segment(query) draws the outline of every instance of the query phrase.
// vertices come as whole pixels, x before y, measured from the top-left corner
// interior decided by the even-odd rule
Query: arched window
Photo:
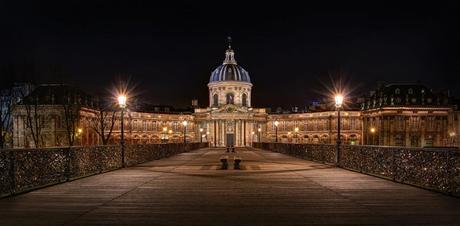
[[[215,94],[213,96],[213,106],[217,107],[218,105],[218,96],[219,95]]]
[[[229,104],[234,104],[234,94],[232,93],[228,93],[226,96],[226,103]]]
[[[413,89],[411,88],[409,89],[408,90],[408,94],[413,94]]]
[[[248,106],[247,99],[247,95],[245,92],[242,96],[242,106]]]
[[[395,90],[395,94],[400,94],[400,89],[398,88],[396,89]]]

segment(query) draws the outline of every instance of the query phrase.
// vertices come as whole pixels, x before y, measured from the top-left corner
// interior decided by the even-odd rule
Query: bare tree
[[[64,125],[66,129],[67,140],[69,146],[73,146],[74,145],[77,133],[77,129],[79,120],[79,111],[81,107],[81,101],[79,96],[73,95],[72,94],[70,90],[66,90],[65,93],[66,93],[63,98],[62,105],[64,112]]]
[[[97,133],[100,138],[103,145],[107,145],[112,135],[112,132],[115,124],[116,116],[116,112],[113,107],[114,106],[109,106],[99,101],[98,101],[96,117],[91,118],[89,123],[91,128]]]
[[[7,137],[11,137],[12,121],[12,112],[15,102],[14,97],[13,90],[11,87],[0,92],[0,149],[3,149],[5,147],[5,143],[9,142]]]
[[[22,98],[22,105],[24,106],[26,113],[26,123],[25,121],[26,128],[28,128],[33,141],[36,148],[43,146],[42,130],[45,126],[45,119],[44,115],[39,113],[40,101],[38,94],[34,94],[26,95],[32,91],[20,90],[20,94]],[[30,88],[25,88],[28,89]]]

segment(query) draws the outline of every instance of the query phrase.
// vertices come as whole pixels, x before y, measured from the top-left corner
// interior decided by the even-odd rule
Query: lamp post
[[[120,141],[121,149],[122,167],[125,167],[125,153],[124,142],[125,144],[124,137],[124,110],[126,107],[127,98],[125,95],[121,95],[119,96],[118,97],[118,103],[121,110],[121,139]]]
[[[372,135],[372,145],[375,145],[375,134],[376,130],[373,126],[372,128],[371,126],[370,131]]]
[[[182,123],[184,128],[183,132],[184,140],[183,141],[185,145],[186,143],[186,130],[188,123],[185,119]]]
[[[455,140],[456,133],[453,131],[449,133],[449,135],[451,139],[451,145],[454,146],[456,145],[456,141],[455,143],[456,139]]]
[[[277,133],[278,129],[279,122],[277,121],[274,122],[275,128],[275,141],[277,144],[278,140],[278,136],[277,134],[278,132]]]
[[[261,132],[262,130],[259,126],[258,131],[258,141],[260,144],[261,140]]]
[[[81,147],[83,143],[82,139],[82,135],[83,129],[82,128],[78,128],[77,130],[77,134],[76,134],[80,141],[80,145]]]
[[[295,138],[295,143],[298,143],[298,136],[299,128],[297,127],[296,126],[294,130],[295,134],[294,136]]]
[[[167,131],[167,127],[163,127],[162,130],[163,131],[162,142],[165,143],[166,141]]]
[[[341,140],[340,129],[341,125],[340,112],[343,102],[344,97],[340,94],[337,94],[335,97],[335,106],[337,110],[337,124],[338,122],[337,129],[337,140],[336,145],[337,145],[336,149],[336,153],[335,160],[336,165],[339,165],[340,159],[340,150]]]
[[[200,143],[202,143],[202,139],[203,137],[202,136],[203,128],[201,128],[199,129],[200,135]]]

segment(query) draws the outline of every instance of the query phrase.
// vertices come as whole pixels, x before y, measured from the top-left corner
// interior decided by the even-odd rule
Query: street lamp
[[[184,139],[183,143],[184,142],[185,145],[186,143],[186,128],[188,124],[188,123],[185,119],[182,123],[184,128],[183,133]]]
[[[259,127],[258,130],[258,141],[260,144],[261,138],[261,136],[260,138],[262,129]]]
[[[340,94],[337,94],[334,99],[335,99],[335,106],[337,110],[337,124],[338,122],[337,131],[337,143],[335,161],[336,165],[339,165],[340,159],[340,152],[341,138],[340,131],[341,123],[340,116],[340,112],[343,102],[344,97]]]
[[[274,122],[275,128],[275,140],[276,144],[278,141],[278,137],[277,133],[279,122],[277,121]]]
[[[295,139],[295,143],[299,142],[298,141],[298,136],[299,128],[297,127],[295,127],[294,131],[295,133],[295,137],[294,135]]]
[[[200,143],[202,143],[202,139],[203,137],[202,136],[203,128],[201,128],[199,129],[200,135]]]
[[[169,135],[167,137],[169,142],[169,138],[172,136],[173,131],[170,129],[168,132]],[[173,140],[172,142],[174,142]]]
[[[163,127],[162,129],[163,133],[162,142],[164,142],[165,144],[166,140],[167,132],[167,127]]]
[[[126,107],[127,97],[124,95],[119,95],[118,98],[118,103],[121,110],[121,139],[120,141],[121,149],[122,167],[125,167],[125,153],[124,142],[125,144],[124,137],[124,120],[123,122],[124,116],[124,110]]]
[[[372,135],[372,145],[376,144],[375,143],[375,134],[376,130],[373,126],[372,128],[371,126],[370,131]]]
[[[83,130],[82,128],[78,128],[77,131],[77,132],[76,136],[79,137],[80,142],[80,146],[82,146],[82,135],[81,137]]]
[[[456,133],[453,131],[449,133],[450,138],[451,136],[451,141],[452,145],[455,145],[456,141],[455,143],[455,139]]]

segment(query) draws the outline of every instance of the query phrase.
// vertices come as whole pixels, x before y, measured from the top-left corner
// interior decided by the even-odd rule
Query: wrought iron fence
[[[54,148],[32,149],[16,149],[0,150],[0,197],[7,196],[54,184],[60,183],[121,168],[121,150],[120,146],[92,146],[90,147],[70,147]],[[152,160],[164,158],[180,153],[205,147],[207,147],[207,143],[171,143],[167,144],[138,144],[125,146],[125,159],[127,166],[131,166]]]
[[[340,155],[340,162],[339,166],[347,169],[388,179],[403,183],[438,191],[456,196],[460,196],[460,152],[458,149],[442,148],[416,148],[376,146],[342,145]],[[300,158],[330,164],[334,164],[335,150],[336,146],[324,144],[298,144],[276,143],[254,143],[254,147],[286,154]]]

